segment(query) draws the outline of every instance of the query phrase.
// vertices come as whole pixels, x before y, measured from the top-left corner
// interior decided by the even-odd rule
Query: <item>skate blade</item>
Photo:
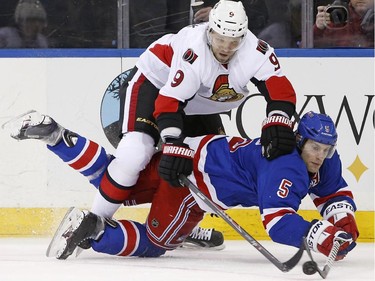
[[[10,129],[8,128],[13,127],[12,124],[20,122],[21,124],[23,121],[25,116],[30,115],[37,112],[36,110],[30,110],[13,118],[2,124],[1,128],[4,129]]]
[[[75,252],[75,257],[78,257],[85,249],[82,248],[78,246]]]
[[[44,116],[38,112],[34,110],[30,110],[18,116],[17,116],[6,122],[2,124],[1,128],[7,131],[11,137],[17,140],[20,140],[24,139],[21,133],[22,129],[31,125],[35,125],[41,123],[43,120]]]
[[[51,241],[47,249],[46,254],[47,257],[54,257],[59,258],[65,249],[66,245],[67,245],[66,240],[67,239],[62,236],[66,232],[67,228],[71,226],[72,224],[71,218],[72,218],[76,217],[82,213],[83,212],[79,209],[75,207],[71,207],[67,212],[62,220]]]
[[[192,250],[196,250],[213,251],[220,251],[224,249],[225,249],[225,244],[222,244],[218,246],[212,247],[205,247],[197,245],[192,243],[186,242],[185,242],[177,249],[185,250],[183,249]]]

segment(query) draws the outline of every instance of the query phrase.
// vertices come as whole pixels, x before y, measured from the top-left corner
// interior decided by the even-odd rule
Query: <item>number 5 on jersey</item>
[[[281,182],[277,192],[277,195],[281,198],[286,198],[289,193],[289,189],[292,185],[292,182],[286,179],[283,179]]]

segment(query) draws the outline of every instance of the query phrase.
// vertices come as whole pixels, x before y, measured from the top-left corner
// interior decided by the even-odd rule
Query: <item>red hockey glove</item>
[[[288,118],[284,116],[278,115],[272,115],[264,120],[262,126],[262,131],[260,141],[262,145],[262,150],[263,156],[270,160],[282,155],[287,154],[292,152],[296,145],[295,136],[293,130],[293,122]]]
[[[181,187],[181,185],[178,178],[179,174],[183,174],[187,176],[192,172],[193,168],[193,164],[194,150],[190,149],[188,145],[183,143],[181,139],[167,139],[165,144],[163,144],[162,150],[163,154],[159,163],[159,173],[160,177],[166,181],[171,185],[175,187]]]
[[[356,221],[354,215],[354,209],[352,205],[346,201],[342,201],[338,202],[335,202],[327,206],[324,210],[323,214],[323,218],[327,220],[337,227],[342,228],[346,232],[350,233],[352,235],[353,241],[356,241],[359,235],[358,226],[357,228]]]
[[[307,235],[307,241],[308,245],[313,251],[321,253],[328,256],[333,246],[334,240],[340,241],[341,245],[339,251],[337,255],[336,260],[340,260],[344,258],[348,252],[352,250],[357,244],[353,241],[352,236],[348,233],[337,227],[333,225],[327,220],[322,220],[318,221],[316,220],[312,222],[312,225]]]

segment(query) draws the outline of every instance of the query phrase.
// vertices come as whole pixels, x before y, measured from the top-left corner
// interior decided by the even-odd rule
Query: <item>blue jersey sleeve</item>
[[[285,215],[270,229],[269,234],[273,241],[279,243],[296,247],[300,247],[302,242],[302,237],[306,236],[311,225],[311,222],[304,220],[304,218],[299,215],[294,213],[295,214]]]
[[[258,184],[258,200],[264,226],[273,241],[280,243],[297,247],[301,246],[302,238],[307,232],[310,226],[310,222],[306,221],[296,213],[299,208],[301,201],[308,193],[309,179],[307,170],[305,164],[296,149],[293,153],[279,157],[264,164],[259,173]]]

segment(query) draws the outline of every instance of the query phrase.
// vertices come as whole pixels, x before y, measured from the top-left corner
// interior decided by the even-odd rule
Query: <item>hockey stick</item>
[[[315,274],[317,271],[324,280],[326,278],[337,256],[341,243],[339,240],[334,240],[334,242],[331,250],[328,256],[324,266],[323,269],[319,269],[318,265],[317,264],[314,260],[310,249],[307,243],[307,240],[305,236],[303,240],[304,242],[305,248],[310,259],[310,261],[304,263],[303,267],[303,271],[305,274],[310,275]]]
[[[197,196],[210,208],[220,217],[242,236],[242,237],[254,247],[279,269],[283,272],[288,272],[297,265],[301,258],[305,249],[303,243],[298,251],[292,258],[285,262],[281,262],[274,256],[255,239],[247,232],[226,213],[219,208],[205,195],[201,192],[195,184],[190,181],[187,177],[183,175],[179,175],[179,179],[182,184],[187,187]]]

